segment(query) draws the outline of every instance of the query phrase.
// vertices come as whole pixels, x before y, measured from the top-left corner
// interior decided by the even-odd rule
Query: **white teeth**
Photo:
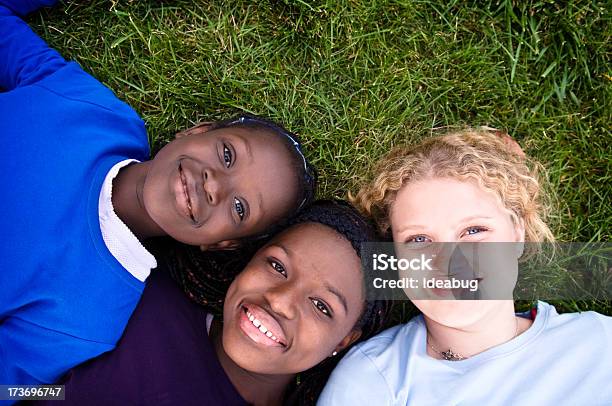
[[[269,331],[266,327],[262,325],[261,321],[260,321],[253,316],[249,311],[246,311],[247,318],[248,318],[250,322],[269,338],[270,338],[280,344],[280,340]]]

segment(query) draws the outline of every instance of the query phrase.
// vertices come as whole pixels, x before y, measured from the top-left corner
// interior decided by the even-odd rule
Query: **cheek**
[[[269,283],[266,283],[268,274],[266,274],[267,270],[266,269],[262,269],[258,266],[251,266],[243,271],[236,277],[232,286],[235,286],[235,290],[243,292],[250,291],[256,291],[261,293]]]
[[[302,327],[303,335],[302,333],[301,341],[304,347],[308,349],[310,354],[315,357],[321,356],[325,357],[329,349],[333,349],[341,339],[338,334],[328,328],[321,328],[321,326],[313,325],[313,323],[305,323]]]

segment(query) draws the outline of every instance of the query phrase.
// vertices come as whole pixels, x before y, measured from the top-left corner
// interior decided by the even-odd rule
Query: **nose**
[[[204,172],[204,176],[203,189],[208,203],[212,206],[216,205],[223,200],[225,192],[224,182],[221,174],[214,170],[206,169]]]
[[[454,253],[456,249],[456,244],[451,242],[441,242],[437,243],[433,243],[431,249],[431,255],[433,259],[434,268],[436,269],[438,274],[443,274],[448,275],[450,268],[450,263]]]
[[[299,302],[298,296],[299,296],[297,289],[293,283],[287,281],[270,288],[264,293],[264,297],[273,311],[280,316],[286,319],[291,320],[295,318],[298,311],[297,307]]]

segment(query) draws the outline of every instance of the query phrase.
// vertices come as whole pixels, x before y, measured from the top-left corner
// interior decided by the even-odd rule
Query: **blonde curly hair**
[[[429,138],[415,146],[407,146],[396,148],[380,160],[374,171],[374,179],[362,187],[356,196],[349,196],[350,200],[366,214],[372,216],[383,235],[390,236],[390,210],[399,190],[404,186],[410,183],[431,178],[448,178],[466,181],[474,181],[483,189],[492,192],[503,206],[510,211],[512,219],[517,225],[521,220],[525,226],[525,242],[554,242],[554,236],[545,222],[550,211],[550,204],[548,198],[542,191],[545,178],[541,176],[543,168],[541,164],[513,151],[501,137],[489,128],[468,128],[463,130]]]

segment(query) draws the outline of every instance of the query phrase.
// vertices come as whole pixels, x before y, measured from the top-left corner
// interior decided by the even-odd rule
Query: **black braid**
[[[266,240],[260,238],[259,240],[245,241],[239,250],[217,251],[208,251],[202,252],[199,248],[175,242],[168,255],[164,256],[166,266],[170,274],[190,299],[206,308],[208,312],[219,318],[223,316],[223,304],[226,293],[233,280],[246,266],[259,247],[264,244]]]

